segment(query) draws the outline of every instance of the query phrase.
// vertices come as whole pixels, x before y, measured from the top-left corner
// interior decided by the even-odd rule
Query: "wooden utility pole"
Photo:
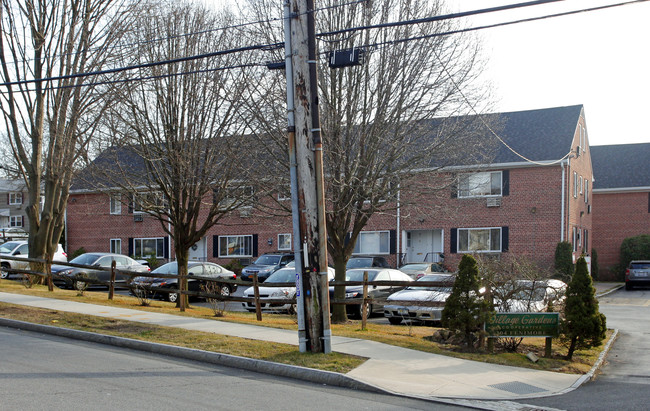
[[[284,41],[288,44],[287,57],[288,101],[289,117],[289,143],[291,160],[295,159],[295,179],[292,177],[292,196],[296,207],[292,207],[294,216],[294,250],[297,255],[296,271],[300,274],[297,283],[297,294],[299,309],[299,322],[304,321],[304,335],[300,336],[302,346],[312,352],[331,352],[331,338],[329,308],[329,293],[327,273],[327,244],[326,239],[322,144],[318,109],[317,62],[313,8],[313,0],[286,0],[285,16],[289,23],[289,38]]]

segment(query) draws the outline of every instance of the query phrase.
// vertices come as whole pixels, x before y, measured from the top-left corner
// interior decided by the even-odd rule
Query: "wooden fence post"
[[[108,298],[109,300],[113,300],[114,292],[114,287],[116,275],[115,271],[116,267],[116,263],[114,259],[111,263],[111,269],[109,287],[109,291]]]
[[[368,272],[364,270],[363,277],[363,300],[361,309],[362,319],[362,327],[361,325],[362,330],[366,330],[368,311],[367,313],[368,283]]]
[[[262,316],[260,304],[259,292],[258,281],[258,276],[256,272],[254,275],[253,273],[253,283],[254,293],[256,312],[256,316],[258,321],[262,321]]]

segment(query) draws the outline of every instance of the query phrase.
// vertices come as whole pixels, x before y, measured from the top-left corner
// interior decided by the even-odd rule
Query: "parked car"
[[[149,272],[149,267],[138,263],[130,257],[121,254],[101,253],[91,253],[82,254],[70,261],[70,263],[88,266],[83,268],[58,265],[53,265],[51,269],[54,284],[62,288],[85,289],[87,286],[92,287],[103,286],[98,284],[72,279],[75,277],[85,277],[94,280],[108,283],[110,280],[110,270],[100,270],[89,267],[98,267],[110,269],[112,262],[115,261],[117,269],[121,271],[138,272]],[[131,281],[131,276],[117,271],[115,281],[115,286],[125,286],[127,281]]]
[[[264,282],[270,275],[279,269],[285,267],[290,262],[294,260],[294,254],[286,253],[268,253],[261,256],[252,264],[242,269],[241,279],[247,281],[253,281],[253,274],[257,274],[259,282]]]
[[[445,273],[445,270],[440,263],[434,263],[422,262],[420,263],[410,263],[406,264],[399,268],[399,270],[407,274],[416,280],[423,276],[435,273]]]
[[[520,280],[497,287],[492,292],[494,307],[497,312],[541,312],[546,311],[550,302],[556,310],[563,304],[565,297],[567,285],[563,281],[550,279],[551,280]]]
[[[259,286],[258,290],[260,301],[260,309],[267,311],[285,311],[291,314],[296,313],[296,303],[289,301],[286,303],[268,303],[264,300],[275,300],[282,299],[293,300],[296,296],[296,286],[273,287],[269,286]],[[264,282],[264,284],[283,283],[296,283],[296,278],[295,263],[292,261],[283,268],[278,270],[269,276]],[[255,303],[251,302],[242,302],[243,307],[250,312],[255,312]],[[249,298],[254,297],[254,287],[250,287],[244,291],[243,296]],[[332,267],[328,267],[328,281],[334,280],[335,271]]]
[[[370,267],[391,268],[384,256],[354,256],[349,259],[346,268],[347,270],[351,269],[360,268],[372,268]]]
[[[392,325],[399,325],[403,320],[407,320],[421,322],[439,322],[441,319],[441,313],[444,308],[444,304],[451,293],[456,276],[449,274],[429,274],[419,278],[413,286],[410,286],[389,296],[384,307],[384,315]],[[439,282],[444,283],[439,286],[418,286],[417,282]]]
[[[396,269],[384,268],[365,268],[363,269],[351,269],[346,272],[346,281],[363,281],[363,276],[364,272],[368,272],[368,281],[383,281],[410,282],[414,281],[410,276]],[[381,300],[398,291],[406,287],[403,285],[373,285],[368,287],[368,296],[376,300]],[[359,298],[363,298],[363,285],[356,286],[346,286],[346,290],[345,299]],[[361,304],[346,305],[348,315],[359,318],[362,314],[362,308]],[[382,310],[382,302],[377,302],[373,303],[367,302],[367,311],[369,316],[374,312],[378,312]],[[330,289],[330,298],[333,298],[334,290],[334,285]]]
[[[29,253],[29,246],[27,241],[10,241],[0,245],[0,278],[7,278],[12,274],[7,271],[8,269],[19,270],[29,269],[29,262],[11,260],[1,259],[2,255],[27,258]],[[62,245],[58,244],[57,250],[53,257],[53,261],[63,262],[67,262],[67,255],[64,251]]]
[[[650,260],[632,260],[626,270],[625,277],[625,289],[630,290],[636,285],[646,286],[650,285]]]
[[[232,280],[236,280],[236,274],[215,263],[205,262],[188,262],[188,278],[187,287],[188,291],[193,291],[198,292],[203,291],[202,287],[206,284],[205,280],[190,278],[191,276],[217,278]],[[132,284],[136,287],[130,290],[132,294],[145,291],[143,287],[165,288],[172,290],[178,289],[178,280],[174,278],[146,277],[134,277]],[[178,275],[178,266],[177,262],[169,262],[153,270],[150,274],[155,274]],[[151,295],[154,298],[166,299],[171,302],[176,302],[179,294],[175,292],[157,291],[153,291]],[[232,283],[214,283],[218,285],[218,292],[224,296],[230,296],[237,288],[237,284]]]

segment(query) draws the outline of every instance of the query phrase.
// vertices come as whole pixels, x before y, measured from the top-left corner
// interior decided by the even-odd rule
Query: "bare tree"
[[[253,201],[257,191],[247,172],[257,165],[251,139],[243,135],[240,106],[246,98],[242,75],[248,57],[240,52],[202,58],[184,58],[237,48],[241,39],[233,30],[214,30],[232,24],[232,15],[225,11],[218,13],[190,3],[166,1],[143,4],[142,17],[134,27],[132,42],[137,45],[125,63],[133,65],[172,60],[177,62],[142,69],[139,74],[143,79],[136,80],[125,78],[125,84],[113,89],[116,102],[108,111],[108,128],[114,137],[111,144],[92,164],[94,185],[121,193],[122,200],[159,220],[163,230],[172,237],[179,270],[181,296],[177,305],[184,311],[188,297],[181,292],[187,289],[187,266],[190,248],[205,236],[208,230],[230,212]]]
[[[120,28],[128,24],[128,14],[124,2],[117,0],[36,1],[30,0],[3,0],[1,9],[0,58],[0,74],[4,84],[0,99],[11,151],[15,159],[16,173],[25,181],[28,192],[26,210],[29,221],[29,257],[51,260],[64,227],[64,215],[76,161],[94,134],[100,117],[108,104],[100,87],[95,86],[95,78],[83,75],[108,66],[113,46],[122,32]],[[33,269],[42,271],[44,267],[33,263]]]
[[[316,19],[322,56],[319,62],[319,95],[326,180],[328,250],[335,266],[337,281],[344,281],[347,262],[353,252],[359,234],[374,214],[392,212],[405,204],[396,202],[402,191],[415,194],[401,198],[429,198],[447,188],[454,182],[453,176],[442,173],[446,166],[489,163],[494,147],[494,139],[486,139],[485,119],[477,116],[463,117],[477,105],[484,107],[489,104],[489,87],[478,88],[475,83],[483,68],[478,40],[470,35],[435,35],[452,31],[459,25],[452,20],[324,34],[354,27],[366,27],[381,23],[410,20],[444,14],[443,1],[382,0],[350,4],[331,1],[319,1]],[[279,132],[280,110],[269,102],[280,98],[265,89],[255,101],[267,100],[265,109],[255,109],[254,128],[276,137],[279,147],[284,147],[284,138]],[[361,65],[335,69],[329,67],[328,52],[356,49],[363,56]],[[250,8],[258,20],[268,20],[274,8],[269,0],[250,0]],[[255,26],[256,34],[269,43],[281,40],[281,32],[268,25]],[[332,322],[346,321],[343,305],[334,305]],[[334,295],[338,299],[344,299],[344,286],[337,286]],[[280,85],[271,79],[264,85]]]

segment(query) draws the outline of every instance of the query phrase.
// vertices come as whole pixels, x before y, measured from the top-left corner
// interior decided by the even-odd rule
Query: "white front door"
[[[418,230],[406,231],[405,252],[405,263],[416,262],[439,262],[439,254],[443,252],[443,248],[442,229],[437,229],[435,230]]]
[[[206,238],[203,238],[192,246],[189,251],[189,261],[207,261],[206,246]]]

